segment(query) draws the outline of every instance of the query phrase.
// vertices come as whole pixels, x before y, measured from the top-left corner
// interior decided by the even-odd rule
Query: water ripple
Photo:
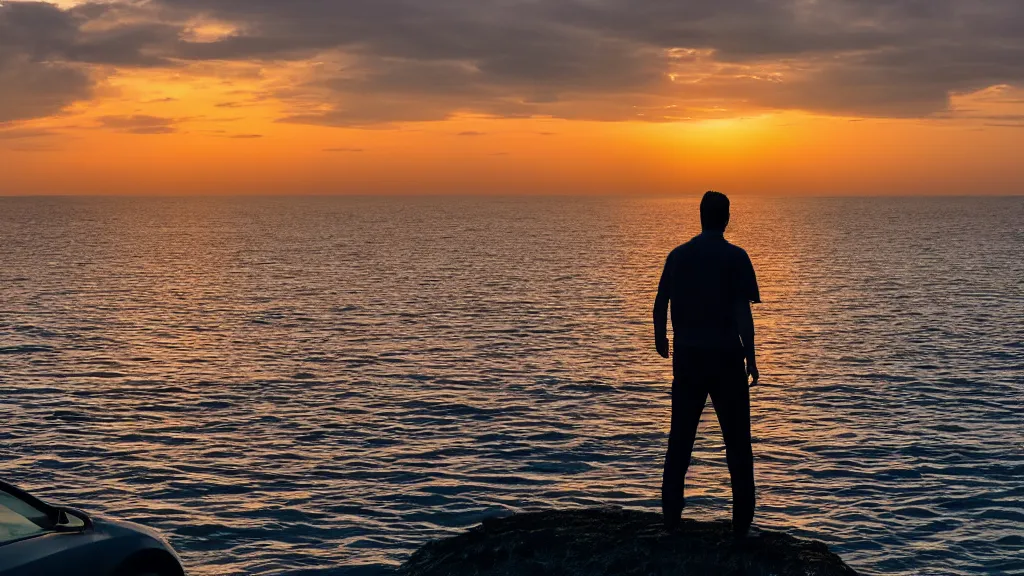
[[[668,421],[670,367],[650,351],[650,308],[663,255],[697,231],[694,199],[493,200],[419,199],[64,199],[0,199],[0,422],[0,461],[4,477],[55,500],[155,526],[168,534],[194,574],[375,574],[398,563],[426,540],[460,530],[491,515],[548,506],[618,505],[656,510]],[[1024,574],[1024,401],[1024,199],[902,199],[736,200],[732,239],[747,248],[757,267],[765,303],[756,310],[765,384],[754,392],[752,414],[759,502],[758,522],[828,542],[854,566],[871,574]],[[709,408],[702,423],[690,478],[688,515],[728,518],[729,489],[717,424]]]

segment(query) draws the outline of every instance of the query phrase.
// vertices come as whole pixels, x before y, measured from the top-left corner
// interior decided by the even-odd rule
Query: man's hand
[[[667,338],[656,338],[656,348],[659,355],[664,358],[669,358],[669,342]]]
[[[751,379],[749,386],[752,387],[757,385],[759,381],[759,372],[755,359],[747,359],[746,365],[747,367],[747,374]]]

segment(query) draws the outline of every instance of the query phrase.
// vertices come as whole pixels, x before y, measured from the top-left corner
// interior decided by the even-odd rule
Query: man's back
[[[671,311],[675,347],[722,348],[741,348],[740,333],[736,311],[736,302],[760,302],[756,278],[751,261],[744,250],[726,241],[720,232],[706,231],[673,250],[668,256],[658,289],[658,299],[671,301]]]

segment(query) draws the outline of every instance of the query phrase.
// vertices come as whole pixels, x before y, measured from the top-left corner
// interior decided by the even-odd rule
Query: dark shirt
[[[666,337],[667,308],[670,301],[675,346],[705,348],[742,348],[736,308],[740,302],[760,303],[759,291],[752,263],[744,250],[726,241],[721,232],[706,231],[672,251],[668,256],[660,282],[654,310],[655,336],[660,339]]]

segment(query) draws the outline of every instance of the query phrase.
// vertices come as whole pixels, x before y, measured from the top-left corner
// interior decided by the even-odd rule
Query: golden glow
[[[329,103],[288,89],[317,78],[321,68],[343,66],[337,62],[312,61],[293,63],[195,63],[180,69],[111,69],[93,98],[73,105],[57,116],[0,126],[0,163],[5,169],[0,194],[79,194],[496,193],[654,193],[691,192],[709,188],[749,194],[906,194],[1020,193],[1024,188],[1024,172],[1018,160],[1022,128],[997,120],[1021,113],[1021,91],[1001,86],[953,98],[949,115],[930,119],[875,119],[821,116],[798,112],[697,108],[700,118],[681,116],[674,122],[602,122],[540,118],[499,119],[462,113],[441,121],[399,123],[356,128],[282,122],[298,110],[311,113],[328,109]],[[218,22],[197,22],[188,30],[195,40],[214,40],[236,31]],[[656,111],[667,118],[673,112],[671,106]],[[703,57],[679,52],[674,58]]]
[[[182,39],[189,42],[207,43],[219,41],[236,34],[239,32],[235,27],[227,23],[212,21],[197,20],[190,23],[184,34]]]

